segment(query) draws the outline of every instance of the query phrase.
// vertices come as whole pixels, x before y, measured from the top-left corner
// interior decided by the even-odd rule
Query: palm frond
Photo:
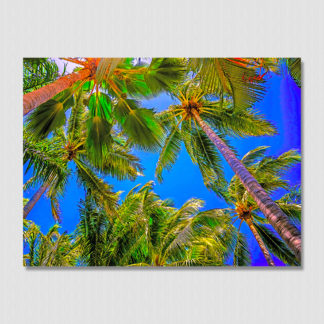
[[[158,160],[156,168],[155,175],[158,179],[159,182],[162,182],[163,178],[162,177],[162,171],[165,169],[170,170],[174,163],[175,163],[180,152],[181,146],[181,136],[178,124],[176,124],[170,132],[166,139],[159,156],[159,160]]]
[[[88,193],[92,195],[93,199],[100,205],[104,207],[109,214],[114,214],[116,207],[118,197],[117,194],[112,192],[112,188],[95,174],[87,164],[80,159],[74,159],[77,167],[78,180],[80,184],[82,184],[85,189]]]
[[[272,230],[264,225],[255,223],[253,224],[260,235],[265,245],[267,246],[268,250],[276,256],[285,263],[289,265],[295,266],[299,264],[294,255],[288,248],[282,240],[278,238]]]
[[[24,165],[27,164],[25,174],[32,168],[33,176],[45,182],[58,186],[60,182],[64,180],[68,176],[68,171],[66,161],[64,157],[64,152],[62,149],[62,142],[54,138],[50,139],[46,139],[42,141],[36,141],[32,140],[28,132],[24,132],[24,143],[23,147],[24,151],[24,156],[23,161]]]
[[[241,233],[239,233],[237,245],[235,250],[234,259],[234,266],[250,266],[251,264],[251,254],[248,245],[247,239],[245,235]]]
[[[47,58],[23,58],[23,88],[24,94],[33,91],[50,83],[57,79],[59,77],[58,68],[56,62]]]
[[[301,85],[301,58],[288,58],[287,61],[287,65],[289,72],[291,76],[294,80],[300,89]]]
[[[144,78],[151,91],[155,94],[162,91],[169,91],[176,86],[179,82],[183,80],[185,76],[186,70],[183,60],[174,58],[153,58],[145,73],[144,74]]]
[[[190,58],[188,63],[189,69],[196,73],[196,77],[200,83],[200,87],[208,94],[214,94],[220,97],[225,94],[230,95],[233,99],[235,109],[245,109],[253,106],[255,102],[259,101],[263,98],[265,91],[264,81],[262,80],[254,69],[248,66],[240,64],[241,63],[233,59],[221,58]]]

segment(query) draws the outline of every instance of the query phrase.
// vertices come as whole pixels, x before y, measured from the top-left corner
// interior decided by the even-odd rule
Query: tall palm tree
[[[24,220],[24,247],[27,253],[24,256],[24,266],[44,266],[48,267],[67,266],[76,266],[79,253],[78,247],[72,240],[72,236],[66,233],[60,234],[59,229],[60,227],[56,224],[49,229],[48,233],[44,235],[36,224],[31,221]]]
[[[237,177],[234,175],[224,196],[225,200],[234,207],[223,210],[233,219],[233,224],[239,220],[240,222],[238,229],[239,232],[243,223],[247,224],[258,244],[269,266],[274,266],[275,264],[271,256],[271,252],[284,262],[290,265],[299,265],[299,263],[283,241],[277,237],[275,233],[267,226],[268,220],[260,215],[260,209],[256,203]],[[284,172],[300,161],[300,156],[296,151],[292,150],[286,152],[277,157],[264,156],[268,147],[259,147],[245,154],[241,161],[252,175],[255,177],[265,191],[271,195],[275,193],[280,189],[289,190],[291,189],[287,180],[282,179]],[[292,201],[292,194],[287,194],[275,202],[290,218],[290,220],[300,227],[301,206],[299,201]],[[295,200],[299,194],[296,192]],[[234,262],[236,257],[234,252]]]
[[[137,67],[133,65],[133,59],[119,58],[80,58],[76,59],[68,58],[64,59],[82,67],[70,74],[66,75],[47,85],[37,90],[24,95],[24,116],[37,107],[51,99],[58,94],[63,91],[70,88],[78,82],[93,81],[95,87],[105,86],[115,92],[122,92],[125,87],[132,92],[150,94],[159,92],[161,89],[168,90],[172,84],[182,78],[184,71],[184,66],[180,64],[179,60],[163,58],[161,59],[157,58],[153,59],[149,65]]]
[[[242,183],[246,189],[256,202],[261,210],[278,233],[292,250],[300,262],[301,255],[301,237],[300,232],[294,225],[290,223],[288,217],[270,197],[258,182],[250,173],[236,156],[232,149],[227,145],[223,139],[223,135],[251,136],[266,135],[272,135],[276,132],[274,126],[251,108],[247,108],[238,106],[233,109],[233,101],[230,99],[218,99],[212,96],[208,96],[199,86],[199,83],[189,83],[173,93],[180,102],[180,104],[171,106],[165,111],[158,115],[161,121],[169,131],[157,165],[157,176],[159,176],[164,167],[170,168],[175,161],[180,149],[180,143],[183,140],[190,155],[194,163],[198,163],[198,161],[194,156],[195,140],[192,134],[196,134],[200,135],[199,140],[203,147],[203,141],[211,142],[218,149]],[[214,163],[205,159],[211,165]],[[201,136],[203,132],[205,139]]]
[[[28,163],[26,172],[33,166],[33,176],[31,180],[27,182],[26,187],[37,184],[41,184],[40,188],[29,202],[24,206],[24,217],[25,219],[32,208],[46,190],[49,190],[49,196],[51,199],[53,216],[57,220],[59,216],[57,210],[58,203],[57,198],[63,191],[68,177],[72,172],[68,166],[72,161],[76,167],[77,178],[87,191],[92,194],[95,201],[104,205],[107,211],[113,211],[117,200],[117,195],[112,192],[110,186],[99,177],[98,172],[116,177],[120,180],[127,179],[133,180],[139,175],[142,170],[137,157],[130,154],[130,149],[125,143],[122,137],[117,134],[110,136],[109,145],[103,153],[99,155],[89,149],[86,142],[87,136],[87,131],[86,122],[88,117],[88,113],[84,107],[83,102],[82,91],[79,91],[76,101],[72,108],[71,114],[66,127],[56,130],[54,136],[50,138],[46,138],[40,141],[34,139],[31,133],[26,130],[24,136],[24,163]]]
[[[173,207],[168,200],[161,200],[152,190],[153,183],[149,182],[141,188],[136,187],[129,192],[116,211],[118,216],[113,223],[106,216],[104,210],[97,207],[89,197],[83,204],[81,210],[81,220],[76,233],[76,240],[80,245],[81,255],[80,264],[89,265],[107,265],[158,266],[220,265],[224,265],[227,258],[233,251],[235,244],[235,238],[230,234],[233,230],[230,219],[216,217],[213,211],[198,212],[203,204],[201,200],[191,199],[178,209]],[[221,227],[227,221],[227,228]]]
[[[162,91],[168,91],[175,87],[177,82],[183,79],[185,74],[185,68],[180,59],[162,58],[156,58],[151,60],[150,64],[136,66],[133,59],[102,59],[71,60],[84,66],[82,70],[74,73],[89,72],[90,66],[96,70],[92,76],[76,81],[70,76],[66,76],[69,81],[69,85],[59,91],[50,94],[43,103],[28,116],[29,127],[35,137],[42,138],[47,136],[56,129],[65,124],[67,111],[73,106],[77,93],[81,89],[85,92],[84,103],[87,107],[89,112],[89,117],[87,121],[88,129],[88,143],[93,149],[98,151],[103,150],[114,124],[120,128],[133,144],[147,150],[154,150],[160,147],[163,131],[155,119],[153,109],[142,108],[138,99],[151,97]],[[47,93],[45,88],[52,87],[58,82],[62,83],[62,78],[53,83],[27,95],[36,96],[38,90]]]

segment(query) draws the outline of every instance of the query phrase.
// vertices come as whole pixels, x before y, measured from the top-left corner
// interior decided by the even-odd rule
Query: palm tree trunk
[[[275,265],[268,250],[265,245],[262,239],[254,226],[252,221],[250,220],[252,219],[246,219],[246,223],[247,223],[255,238],[269,266],[275,266]]]
[[[260,209],[274,228],[294,253],[298,261],[301,261],[301,235],[298,229],[290,223],[288,217],[270,197],[252,175],[248,171],[240,160],[235,155],[222,139],[211,129],[207,123],[202,120],[197,111],[193,109],[192,112],[196,120],[202,129],[218,149],[247,190],[256,202]]]
[[[25,220],[27,216],[32,209],[40,198],[42,196],[49,186],[48,184],[45,184],[39,188],[33,196],[31,200],[29,200],[27,204],[25,206],[23,212],[23,217]]]
[[[25,115],[43,103],[54,97],[55,95],[68,88],[78,81],[87,79],[92,73],[91,69],[85,68],[81,70],[62,77],[52,83],[32,92],[28,93],[23,96],[23,114]]]

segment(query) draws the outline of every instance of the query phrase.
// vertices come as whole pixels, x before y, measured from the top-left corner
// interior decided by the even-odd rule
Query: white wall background
[[[1,4],[0,16],[1,36],[1,76],[0,167],[1,195],[0,250],[0,323],[162,323],[324,323],[323,298],[324,293],[323,264],[324,228],[323,201],[324,77],[324,1],[284,1],[228,1],[165,0],[156,3],[151,0],[123,1],[24,1],[4,0]],[[304,241],[304,265],[302,270],[278,269],[257,269],[235,270],[228,269],[152,270],[131,269],[27,270],[22,267],[22,221],[22,56],[64,56],[70,56],[301,56],[304,62],[303,97],[303,157],[304,199],[303,229]]]

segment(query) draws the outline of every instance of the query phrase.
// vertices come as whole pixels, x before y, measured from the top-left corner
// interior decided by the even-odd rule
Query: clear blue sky
[[[256,109],[262,113],[266,118],[274,123],[280,134],[270,137],[231,138],[231,143],[237,150],[240,157],[250,150],[260,146],[270,146],[268,154],[276,156],[288,150],[301,148],[301,91],[289,76],[284,77],[271,74],[268,84],[268,90],[264,99],[255,105]],[[198,167],[193,165],[188,155],[183,147],[177,162],[170,172],[164,171],[164,182],[160,185],[154,177],[155,166],[158,159],[158,154],[139,151],[134,152],[141,160],[145,176],[139,177],[134,181],[118,181],[110,177],[106,177],[106,181],[114,186],[115,191],[122,191],[126,193],[132,188],[139,183],[143,184],[151,180],[155,181],[155,192],[159,194],[162,199],[171,198],[174,202],[176,207],[180,207],[184,202],[193,197],[203,199],[206,203],[204,209],[227,207],[225,203],[212,192],[208,191],[204,185]],[[80,199],[85,197],[84,190],[76,184],[76,179],[73,175],[68,183],[64,197],[60,203],[62,214],[62,231],[73,232],[79,220],[78,206]],[[37,223],[44,233],[55,223],[51,214],[50,202],[46,197],[42,197],[27,217]],[[244,224],[241,229],[243,233],[247,234],[252,254],[252,265],[267,265],[265,260],[256,242],[252,239],[248,227]],[[154,108],[157,112],[166,109],[174,101],[168,96],[164,94],[154,99],[143,101],[143,107]],[[300,184],[301,178],[301,166],[295,166],[286,176],[292,185]],[[226,178],[230,180],[233,173],[224,160]],[[25,198],[31,198],[35,190],[29,190],[23,194]],[[23,177],[25,183],[31,174],[27,174]],[[276,257],[274,262],[278,265],[282,264]]]

